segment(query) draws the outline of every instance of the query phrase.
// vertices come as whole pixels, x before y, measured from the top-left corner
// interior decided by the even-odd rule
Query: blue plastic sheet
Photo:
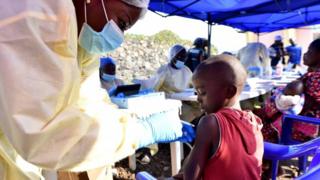
[[[283,29],[291,28],[295,28],[303,26],[318,24],[320,23],[320,0],[151,0],[149,7],[151,11],[164,13],[168,16],[173,16],[173,15],[205,21],[210,24],[220,24],[229,26],[246,31],[251,31],[257,33],[270,32]]]

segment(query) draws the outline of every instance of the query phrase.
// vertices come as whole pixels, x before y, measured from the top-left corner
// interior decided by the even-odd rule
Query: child
[[[239,97],[246,80],[246,72],[240,61],[233,57],[228,55],[221,55],[212,57],[200,64],[194,73],[193,78],[193,83],[198,95],[198,100],[202,110],[207,114],[201,119],[197,129],[197,133],[194,146],[187,160],[183,169],[183,179],[202,179],[206,180],[215,179],[243,179],[261,179],[261,170],[263,151],[263,140],[261,132],[262,125],[261,120],[250,112],[240,110]]]
[[[258,115],[259,117],[263,119],[263,123],[264,125],[262,129],[263,136],[265,141],[276,143],[279,143],[282,126],[282,114],[289,114],[298,115],[302,110],[304,104],[305,98],[303,92],[304,87],[303,86],[303,81],[297,80],[290,83],[284,88],[280,88],[275,90],[272,96],[266,101],[263,109],[259,110],[255,110],[254,113]]]
[[[287,85],[284,89],[283,93],[285,94],[283,95],[291,95],[289,96],[299,95],[303,93],[303,82],[299,80],[294,80],[296,81],[293,81]]]

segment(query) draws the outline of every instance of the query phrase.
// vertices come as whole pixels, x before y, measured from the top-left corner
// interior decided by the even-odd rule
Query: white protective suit
[[[247,70],[250,67],[258,67],[262,69],[262,73],[263,75],[267,75],[271,73],[271,68],[270,59],[268,54],[268,50],[264,44],[257,42],[253,42],[255,43],[250,43],[241,49],[239,51],[237,56],[238,58]]]
[[[153,89],[156,91],[161,91],[165,92],[167,97],[170,97],[170,94],[184,91],[186,89],[192,87],[192,73],[188,67],[186,66],[180,69],[176,69],[171,66],[170,63],[169,63],[162,66],[157,70],[156,74],[151,77],[151,78],[143,80],[134,80],[134,83],[140,83],[143,89]]]
[[[135,83],[140,83],[142,86],[142,88],[149,89],[153,89],[156,91],[162,91],[166,93],[167,94],[165,95],[170,97],[170,94],[184,91],[186,89],[192,87],[192,73],[189,68],[185,65],[182,65],[180,68],[176,69],[171,66],[171,61],[182,51],[186,49],[181,45],[177,44],[176,44],[169,49],[167,57],[168,61],[168,63],[162,66],[158,69],[156,74],[150,78],[146,80],[135,80],[134,79]]]
[[[36,174],[22,170],[16,162],[17,153],[26,160],[42,168],[79,171],[101,167],[114,162],[134,152],[137,147],[139,137],[143,136],[137,129],[137,122],[129,116],[125,115],[113,106],[106,95],[105,90],[101,89],[98,75],[88,77],[92,69],[97,69],[99,64],[98,60],[81,51],[77,52],[77,26],[74,6],[71,0],[23,0],[17,1],[3,0],[0,13],[0,96],[0,179],[20,180],[27,179],[37,179]]]
[[[160,67],[155,75],[150,78],[146,80],[136,80],[135,83],[140,83],[143,88],[149,89],[153,89],[156,91],[162,91],[166,93],[166,98],[170,98],[172,93],[182,92],[186,89],[192,87],[192,73],[190,69],[186,66],[184,66],[180,69],[175,69],[169,63]],[[192,102],[184,101],[182,105],[182,111],[180,117],[183,120],[190,122],[195,118],[201,115],[201,111],[197,102]],[[173,55],[169,55],[169,60],[173,58],[175,54]]]
[[[181,92],[188,88],[192,88],[192,73],[190,69],[186,66],[180,69],[176,69],[171,66],[169,62],[168,64],[164,65],[158,69],[157,74],[152,78],[151,79],[155,80],[154,89],[157,91],[162,91],[166,93],[166,98],[170,98],[171,94]],[[183,120],[190,122],[195,118],[201,115],[201,112],[199,106],[197,102],[184,101],[182,105],[182,111],[180,117]]]
[[[162,91],[166,93],[166,97],[169,98],[171,97],[171,94],[176,93],[182,92],[186,89],[192,87],[192,72],[188,67],[184,65],[178,69],[173,68],[170,63],[176,57],[179,52],[186,48],[178,44],[173,46],[169,49],[168,56],[168,61],[170,62],[160,67],[157,72],[154,76],[146,80],[136,80],[135,83],[140,83],[143,88],[149,89],[153,89],[156,91]],[[184,101],[182,105],[182,111],[180,117],[183,120],[190,122],[195,118],[199,116],[201,113],[199,106],[197,102],[192,102]]]

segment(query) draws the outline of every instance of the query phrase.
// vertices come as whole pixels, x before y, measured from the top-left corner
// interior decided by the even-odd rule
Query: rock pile
[[[144,79],[149,77],[153,75],[157,70],[160,66],[167,63],[167,53],[170,47],[175,44],[180,43],[178,42],[172,44],[166,43],[158,43],[151,37],[146,36],[142,39],[138,39],[129,37],[126,37],[125,41],[120,48],[108,55],[114,58],[117,62],[117,76],[123,80],[127,83],[130,83],[132,79]],[[192,44],[185,44],[181,43],[188,49]]]

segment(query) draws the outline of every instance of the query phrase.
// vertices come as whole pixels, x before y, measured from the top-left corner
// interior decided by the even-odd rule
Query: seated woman
[[[100,59],[100,63],[99,74],[101,83],[101,87],[107,90],[110,96],[111,94],[112,96],[112,92],[117,86],[125,84],[124,83],[124,82],[116,77],[116,64],[114,60],[110,57],[101,57]]]
[[[187,53],[186,49],[182,45],[176,44],[169,49],[168,56],[168,63],[164,65],[159,68],[154,76],[149,79],[145,80],[135,80],[135,83],[140,83],[144,89],[153,89],[156,91],[162,91],[166,93],[166,97],[170,98],[170,94],[181,92],[188,88],[192,87],[192,73],[189,68],[185,66],[185,62],[187,57]],[[200,115],[200,110],[197,105],[197,103],[183,102],[181,119],[188,121],[190,121],[199,115]]]
[[[269,99],[267,101],[264,108],[255,112],[265,121],[264,126],[262,130],[264,137],[266,141],[274,142],[278,142],[279,138],[279,133],[281,129],[281,117],[282,113],[289,113],[318,118],[320,118],[320,52],[320,39],[315,39],[309,46],[308,51],[304,55],[304,64],[308,66],[308,72],[299,79],[287,85],[287,86],[282,92],[286,95],[300,95],[304,94],[305,98],[305,101],[302,108],[296,108],[296,111],[285,111],[281,108],[286,106],[283,102],[290,103],[288,99],[282,98],[282,103],[280,98],[277,99],[277,95],[274,95]],[[303,142],[307,141],[317,136],[318,132],[318,126],[310,124],[299,122],[295,122],[293,126],[293,139]],[[302,101],[299,101],[296,105],[302,104]],[[299,109],[302,109],[301,112],[298,112]],[[295,108],[292,105],[291,108]]]

